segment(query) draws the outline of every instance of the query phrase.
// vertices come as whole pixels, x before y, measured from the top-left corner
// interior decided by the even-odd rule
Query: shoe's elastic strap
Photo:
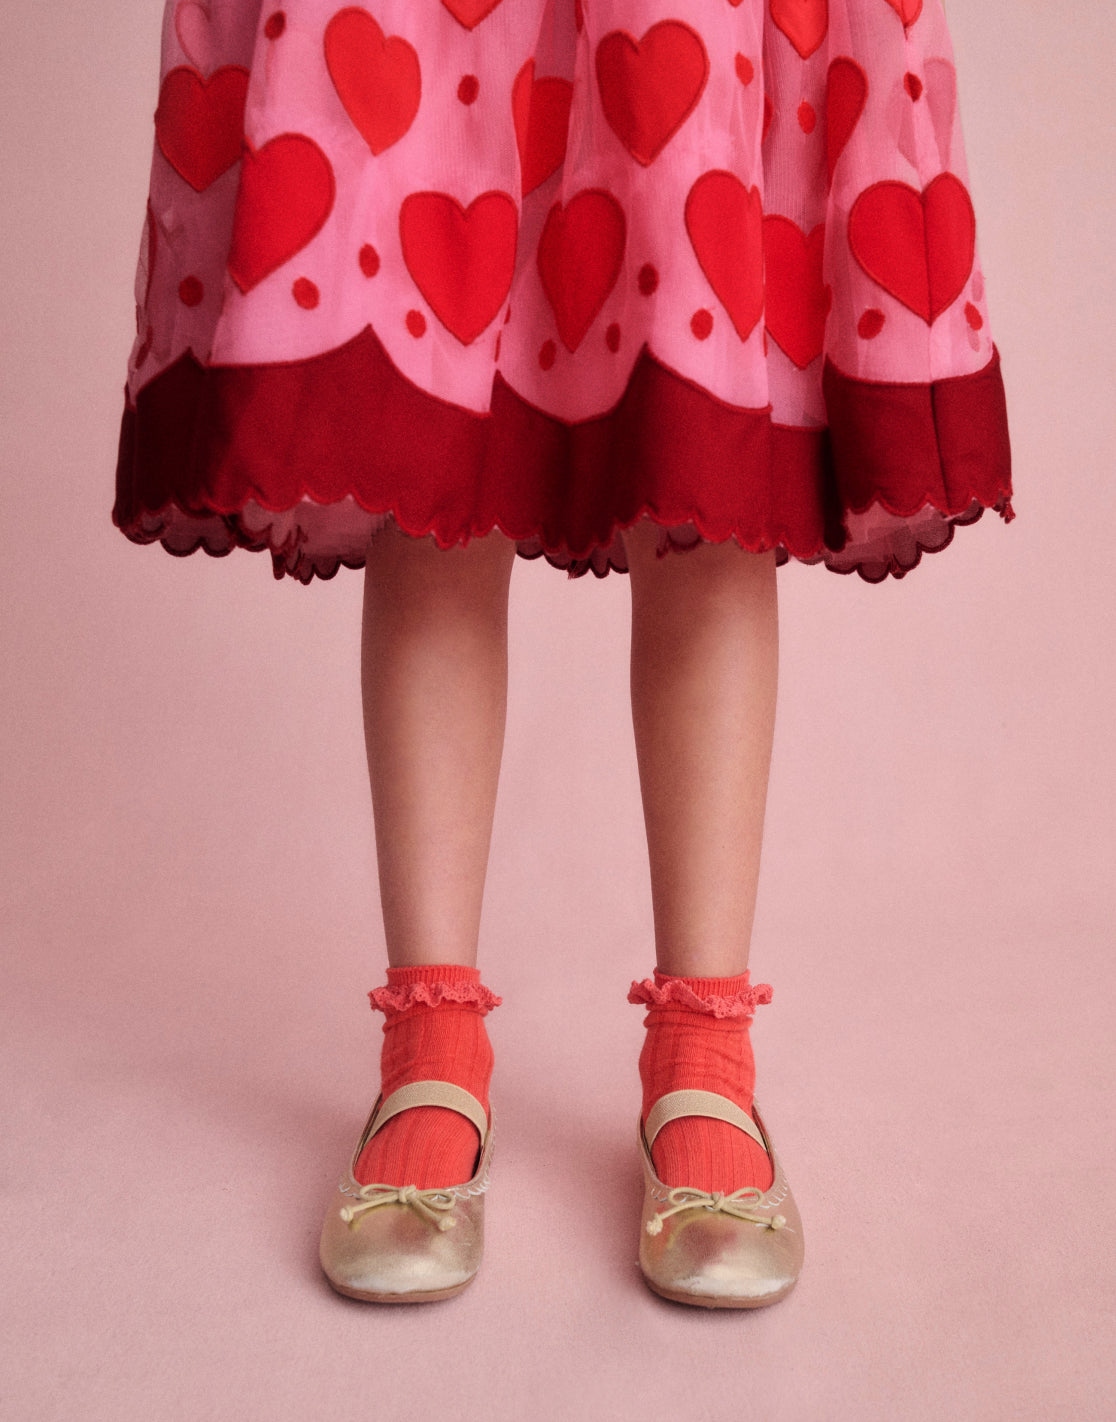
[[[488,1116],[480,1101],[468,1091],[452,1083],[439,1080],[425,1080],[406,1084],[392,1093],[382,1102],[373,1127],[365,1140],[370,1140],[388,1120],[403,1111],[418,1106],[433,1106],[451,1109],[466,1117],[476,1128],[483,1144],[488,1130]]]
[[[669,1121],[688,1116],[702,1116],[724,1121],[745,1131],[765,1152],[769,1152],[768,1144],[751,1118],[736,1103],[717,1093],[695,1089],[686,1089],[668,1093],[657,1100],[648,1115],[644,1129],[649,1149],[658,1134]]]

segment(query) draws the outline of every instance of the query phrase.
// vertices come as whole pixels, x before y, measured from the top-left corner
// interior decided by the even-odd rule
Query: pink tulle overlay
[[[630,1003],[651,1007],[680,1007],[721,1019],[726,1018],[751,1020],[757,1006],[769,1003],[772,998],[772,987],[768,984],[748,984],[735,994],[728,996],[715,994],[703,995],[697,993],[679,978],[671,978],[658,985],[650,977],[641,981],[632,983],[627,999]]]
[[[440,982],[417,982],[398,987],[382,986],[368,992],[371,1008],[394,1016],[417,1006],[437,1007],[442,1006],[475,1008],[483,1016],[502,1003],[502,999],[481,983],[449,983]]]

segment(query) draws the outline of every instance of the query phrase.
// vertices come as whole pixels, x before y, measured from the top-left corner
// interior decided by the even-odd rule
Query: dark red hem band
[[[877,384],[845,377],[827,360],[822,378],[830,428],[814,430],[773,425],[768,411],[733,408],[641,352],[619,404],[600,417],[570,425],[532,408],[496,374],[490,413],[473,413],[420,391],[397,370],[370,328],[343,346],[307,360],[276,365],[203,368],[189,351],[145,386],[123,416],[113,520],[135,542],[157,541],[175,553],[271,548],[277,576],[330,576],[341,566],[361,567],[369,529],[386,513],[410,534],[430,534],[445,548],[500,528],[526,557],[540,556],[573,574],[627,570],[613,550],[618,532],[646,513],[666,528],[690,525],[708,542],[734,537],[746,549],[778,549],[779,560],[827,561],[840,572],[858,568],[845,516],[876,506],[907,519],[930,507],[942,516],[926,549],[944,546],[953,532],[942,524],[971,522],[987,506],[1010,518],[1010,448],[998,351],[980,372],[924,385]],[[307,532],[292,543],[290,511],[304,499],[321,506],[349,500],[351,535],[318,550]],[[248,527],[242,516],[247,505],[288,515],[282,539]],[[872,580],[908,570],[919,558],[886,566],[876,545],[861,573]]]

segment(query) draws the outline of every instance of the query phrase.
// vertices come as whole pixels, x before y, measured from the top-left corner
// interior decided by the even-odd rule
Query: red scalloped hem
[[[998,351],[981,371],[920,386],[857,381],[825,362],[822,378],[829,426],[818,430],[775,425],[769,411],[733,408],[669,369],[644,348],[618,404],[598,418],[568,425],[528,405],[497,374],[490,413],[477,414],[420,391],[396,369],[369,327],[336,351],[279,366],[204,367],[188,352],[144,386],[123,416],[113,521],[133,542],[160,542],[169,553],[225,555],[235,547],[271,552],[275,574],[306,582],[365,564],[369,540],[389,519],[411,536],[431,536],[445,549],[500,528],[524,558],[543,558],[572,577],[628,571],[622,531],[647,516],[662,528],[660,554],[731,537],[744,549],[859,574],[870,583],[904,575],[990,506],[1011,521],[1010,451]]]
[[[482,1017],[502,1003],[502,999],[481,983],[449,983],[440,982],[418,982],[399,987],[382,986],[370,991],[368,995],[372,1009],[397,1015],[419,1005],[432,1007],[447,1006],[459,1006],[476,1008]]]
[[[731,996],[713,994],[699,995],[680,979],[669,979],[660,987],[651,977],[638,982],[633,981],[626,1000],[632,1004],[653,1007],[678,1006],[719,1019],[752,1019],[757,1006],[771,1003],[773,992],[771,984],[749,984]]]
[[[906,514],[890,508],[882,499],[860,513],[884,512],[900,520],[913,520],[924,514],[927,527],[937,535],[929,542],[912,533],[910,561],[902,561],[895,552],[885,559],[859,559],[844,565],[827,548],[811,554],[767,541],[749,541],[743,531],[734,529],[719,538],[702,534],[697,516],[678,523],[667,523],[651,510],[641,510],[637,520],[612,525],[608,540],[582,556],[575,556],[565,547],[545,547],[541,530],[519,539],[498,520],[493,527],[454,541],[445,541],[434,528],[407,525],[395,509],[367,510],[369,542],[388,521],[413,538],[431,537],[441,549],[453,547],[496,530],[515,541],[517,554],[529,562],[541,558],[573,580],[591,573],[601,580],[611,572],[629,573],[621,534],[640,518],[647,517],[661,529],[659,555],[688,551],[704,543],[721,543],[731,538],[745,551],[760,553],[775,550],[777,567],[793,560],[808,565],[825,564],[829,570],[843,575],[856,574],[873,585],[892,577],[900,579],[920,565],[923,555],[937,553],[951,545],[956,529],[976,523],[989,508],[1008,524],[1017,516],[1007,495],[988,506],[976,500],[962,513],[940,508],[930,500]],[[275,579],[289,577],[305,585],[334,578],[342,567],[358,571],[366,565],[366,554],[299,561],[297,567],[290,564],[290,541],[261,537],[246,529],[239,514],[213,511],[212,526],[185,545],[179,541],[184,526],[197,520],[197,513],[172,506],[144,515],[141,526],[122,526],[114,515],[114,523],[130,541],[143,546],[158,542],[170,555],[186,559],[199,551],[216,558],[225,557],[237,549],[271,554]],[[219,544],[212,541],[218,530],[225,536]],[[290,515],[291,508],[270,511]],[[684,539],[678,535],[685,530],[694,535]],[[174,533],[160,531],[174,527]]]

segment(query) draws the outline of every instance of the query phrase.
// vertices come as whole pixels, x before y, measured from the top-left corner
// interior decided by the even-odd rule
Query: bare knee
[[[456,607],[494,601],[505,606],[516,549],[516,543],[498,530],[447,549],[440,548],[431,535],[410,535],[390,522],[371,539],[366,556],[365,598],[381,605],[414,608],[423,604]]]
[[[669,599],[674,602],[718,595],[723,592],[734,597],[774,594],[775,553],[773,549],[756,552],[744,549],[733,537],[717,543],[704,541],[684,549],[673,549],[659,557],[661,528],[649,519],[643,519],[624,532],[633,600]]]

